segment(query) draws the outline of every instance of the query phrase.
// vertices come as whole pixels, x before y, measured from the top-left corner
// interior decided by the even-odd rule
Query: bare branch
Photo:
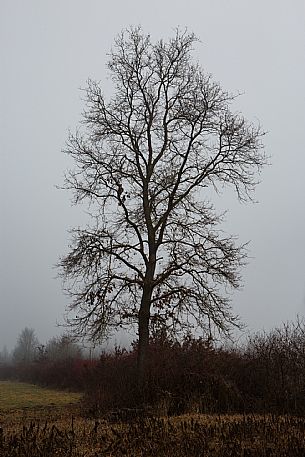
[[[98,82],[89,80],[85,93],[87,102],[81,129],[69,137],[66,152],[75,161],[75,167],[66,174],[65,187],[73,190],[75,204],[88,200],[95,223],[94,227],[75,231],[70,253],[61,260],[59,265],[68,291],[73,299],[69,309],[78,315],[69,322],[80,332],[88,331],[93,338],[98,338],[108,328],[138,324],[140,347],[146,346],[150,325],[162,325],[184,330],[195,325],[203,327],[212,325],[225,332],[237,322],[231,310],[227,292],[240,286],[239,270],[246,260],[245,246],[238,246],[235,239],[222,233],[218,226],[221,220],[210,203],[203,201],[203,190],[209,187],[217,191],[227,185],[234,187],[238,200],[249,200],[257,182],[257,175],[266,161],[262,146],[263,133],[260,127],[251,125],[242,116],[231,111],[230,106],[235,97],[225,91],[191,59],[192,48],[197,39],[192,33],[177,31],[172,39],[155,43],[138,28],[131,28],[119,35],[111,52],[108,66],[114,85],[114,95],[107,101]]]

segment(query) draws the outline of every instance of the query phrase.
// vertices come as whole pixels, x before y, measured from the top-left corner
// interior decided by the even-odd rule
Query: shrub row
[[[214,413],[248,412],[305,415],[305,334],[303,322],[294,324],[288,324],[267,334],[263,333],[251,337],[243,348],[217,348],[202,339],[186,338],[181,342],[173,341],[161,335],[151,339],[150,345],[147,381],[140,393],[138,389],[136,367],[137,345],[133,346],[131,350],[117,350],[112,354],[103,354],[91,377],[91,384],[87,386],[85,402],[89,411],[96,412],[121,408],[140,408],[148,406],[164,414],[179,414],[187,412]]]
[[[86,414],[97,414],[125,409],[153,410],[158,413],[171,415],[189,412],[211,413],[248,412],[305,415],[305,327],[301,321],[294,324],[288,324],[267,334],[263,333],[251,337],[243,348],[218,348],[203,339],[195,339],[189,336],[179,342],[171,339],[162,333],[150,339],[149,356],[146,382],[142,389],[138,388],[136,364],[137,354],[137,344],[133,344],[130,350],[117,348],[113,353],[102,353],[99,360],[92,361],[77,359],[70,359],[54,361],[40,360],[27,364],[18,364],[14,366],[0,365],[0,378],[12,378],[47,386],[84,391],[84,407]]]
[[[40,385],[46,387],[51,387],[61,389],[66,389],[74,391],[84,391],[90,382],[90,378],[94,373],[93,367],[99,362],[80,359],[62,359],[64,360],[50,361],[45,360],[39,361],[34,361],[30,363],[6,364],[0,365],[0,379],[5,380],[11,379]]]

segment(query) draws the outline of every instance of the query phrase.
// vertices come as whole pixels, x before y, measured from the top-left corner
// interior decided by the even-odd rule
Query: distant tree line
[[[14,348],[10,353],[5,346],[0,353],[0,379],[16,379],[20,381],[24,381],[57,388],[69,388],[75,390],[80,390],[84,388],[85,382],[81,373],[84,365],[86,363],[90,363],[91,353],[88,361],[86,362],[86,350],[70,336],[65,334],[55,337],[50,338],[45,344],[40,343],[35,333],[34,329],[26,327],[20,332]]]
[[[25,327],[18,336],[16,344],[13,350],[10,353],[5,345],[0,353],[0,365],[10,364],[11,365],[28,365],[32,363],[44,361],[54,361],[74,359],[82,359],[84,355],[84,348],[74,341],[72,337],[65,334],[55,337],[50,338],[45,344],[40,343],[33,328]]]
[[[57,361],[55,360],[78,359],[83,358],[83,348],[68,335],[64,334],[57,337],[53,337],[46,342],[46,344],[41,344],[36,336],[34,328],[25,327],[18,336],[16,344],[11,353],[8,351],[6,345],[0,352],[0,364],[8,363],[17,364],[28,364],[37,361],[44,360]]]

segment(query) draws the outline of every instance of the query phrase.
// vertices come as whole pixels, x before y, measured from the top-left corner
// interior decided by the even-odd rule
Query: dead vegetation
[[[135,365],[137,346],[133,346],[130,350],[117,349],[113,354],[102,354],[99,361],[91,364],[84,361],[65,366],[66,380],[72,380],[71,388],[82,380],[87,380],[81,402],[67,405],[55,399],[50,402],[46,397],[47,390],[39,389],[43,396],[40,406],[31,404],[32,396],[22,397],[22,404],[16,404],[16,388],[13,395],[6,394],[5,401],[11,400],[11,409],[0,404],[0,457],[40,457],[49,456],[76,457],[151,456],[155,457],[266,456],[305,456],[305,409],[304,390],[305,358],[304,354],[305,326],[299,323],[265,334],[260,334],[252,338],[244,349],[230,349],[214,347],[203,340],[186,339],[180,342],[157,338],[151,341],[149,375],[147,384],[140,393],[137,389]],[[63,371],[53,372],[44,360],[25,367],[15,367],[17,377],[55,386],[59,389],[62,384],[55,382]],[[5,386],[14,385],[7,382]]]
[[[223,457],[232,456],[287,456],[296,457],[305,455],[305,420],[301,418],[285,416],[253,416],[249,415],[221,416],[186,415],[174,418],[138,418],[128,423],[117,422],[112,424],[103,419],[95,420],[80,418],[58,418],[52,422],[33,421],[27,422],[20,428],[2,427],[0,435],[0,455],[4,457],[50,457],[56,455],[74,457],[120,456],[142,457],[159,456],[157,457],[180,456],[196,457],[203,456]]]

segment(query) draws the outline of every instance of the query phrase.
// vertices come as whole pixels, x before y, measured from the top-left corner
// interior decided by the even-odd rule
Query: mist
[[[234,108],[251,121],[260,123],[267,133],[264,142],[270,165],[265,168],[255,194],[256,204],[239,204],[232,192],[226,190],[213,200],[218,211],[227,211],[224,228],[228,233],[236,235],[240,243],[249,242],[249,263],[242,271],[243,288],[232,296],[232,307],[250,331],[272,328],[304,314],[305,298],[304,236],[305,230],[304,200],[305,192],[304,168],[305,162],[304,116],[305,96],[304,80],[305,4],[300,0],[289,3],[285,1],[251,2],[241,0],[229,1],[155,1],[153,5],[135,0],[124,3],[70,0],[62,2],[17,1],[2,0],[0,17],[1,67],[0,79],[1,109],[0,132],[1,161],[0,322],[0,348],[5,345],[12,348],[21,329],[27,326],[35,329],[38,339],[42,342],[65,331],[56,324],[63,323],[65,310],[70,300],[64,293],[55,265],[68,249],[71,227],[86,225],[89,220],[86,206],[71,207],[71,194],[56,187],[62,185],[64,172],[72,165],[62,151],[70,129],[75,131],[84,107],[82,90],[89,77],[100,82],[106,93],[111,94],[111,85],[106,68],[107,56],[116,35],[127,26],[141,24],[144,32],[150,33],[154,39],[170,37],[177,26],[193,31],[201,40],[194,52],[195,57],[206,71],[228,91],[241,94],[234,103]],[[118,334],[115,341],[122,344],[132,337]]]

